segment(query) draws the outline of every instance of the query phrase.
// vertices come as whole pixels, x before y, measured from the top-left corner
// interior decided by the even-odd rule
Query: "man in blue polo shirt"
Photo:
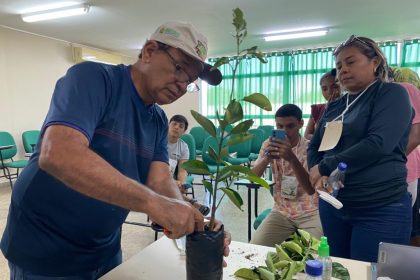
[[[210,71],[211,66],[205,63],[207,48],[207,39],[190,24],[171,22],[160,26],[145,44],[136,63],[129,66],[120,65],[114,66],[88,62],[73,66],[56,84],[49,111],[42,128],[42,137],[29,164],[18,178],[13,191],[7,224],[1,243],[1,250],[10,263],[11,279],[96,279],[121,262],[121,226],[130,210],[146,213],[152,220],[170,231],[166,233],[170,238],[176,238],[203,228],[203,216],[193,207],[184,201],[169,171],[167,146],[168,124],[165,112],[157,105],[172,103],[184,94],[188,85],[199,77],[214,86],[221,82],[221,75],[218,70]]]

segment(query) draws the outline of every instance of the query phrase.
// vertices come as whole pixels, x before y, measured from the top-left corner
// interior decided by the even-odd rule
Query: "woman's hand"
[[[310,174],[309,172],[310,177],[310,181],[313,186],[317,189],[316,186],[317,186],[316,184],[321,177],[321,174],[320,174],[318,165],[314,165],[310,170]]]
[[[332,187],[327,183],[328,177],[329,176],[321,176],[317,181],[314,186],[315,190],[318,190],[330,193],[334,192],[333,191]]]

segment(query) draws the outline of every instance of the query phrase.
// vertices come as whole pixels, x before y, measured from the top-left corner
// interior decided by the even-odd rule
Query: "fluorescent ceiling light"
[[[328,33],[328,29],[326,28],[322,28],[324,29],[312,29],[308,30],[308,29],[304,30],[296,31],[293,32],[289,31],[284,32],[270,33],[270,35],[264,37],[265,41],[287,40],[290,39],[303,38],[319,36],[323,36],[327,34]]]
[[[72,2],[69,1],[67,2],[49,3],[44,5],[36,6],[20,11],[20,14],[27,14],[31,13],[44,11],[62,8],[66,7],[79,5],[80,7],[81,3],[80,2],[76,2],[72,1]]]
[[[85,14],[89,12],[90,6],[88,5],[75,5],[77,6],[72,6],[64,8],[60,8],[42,11],[27,14],[21,15],[23,21],[28,22],[33,22],[53,19],[66,17],[80,15]]]

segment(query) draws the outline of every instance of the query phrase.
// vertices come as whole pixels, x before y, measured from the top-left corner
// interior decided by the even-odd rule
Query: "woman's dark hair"
[[[188,122],[186,118],[182,115],[175,115],[170,119],[169,123],[173,121],[180,123],[183,123],[186,131],[188,127]]]
[[[355,47],[359,49],[361,53],[369,59],[378,58],[378,66],[375,72],[375,76],[383,81],[387,81],[388,75],[388,68],[387,61],[383,53],[379,47],[376,42],[369,38],[365,37],[360,37],[353,35],[346,40],[342,43],[334,50],[333,54],[335,59],[339,53],[345,48],[351,47]]]
[[[301,109],[297,106],[293,104],[285,104],[278,109],[275,115],[276,119],[278,117],[294,117],[299,121],[303,120],[302,119],[302,113]]]
[[[327,78],[332,77],[335,82],[336,76],[336,70],[335,68],[330,71],[323,74],[320,79],[320,85],[322,84],[323,80]]]

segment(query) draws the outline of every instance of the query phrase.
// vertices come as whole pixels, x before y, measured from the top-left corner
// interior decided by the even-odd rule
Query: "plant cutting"
[[[243,279],[254,280],[262,279],[263,280],[289,280],[294,279],[293,277],[304,270],[306,261],[315,259],[314,253],[316,255],[319,244],[319,240],[313,237],[306,231],[299,229],[286,240],[280,244],[275,244],[276,252],[268,252],[265,261],[266,266],[262,266],[250,268],[241,268],[234,273],[234,275]],[[345,280],[349,280],[350,276],[348,271],[344,266],[337,262],[333,262],[332,267],[332,276],[338,279]]]
[[[218,232],[214,232],[215,222],[215,213],[224,197],[227,196],[234,205],[242,211],[243,200],[238,192],[230,187],[235,180],[242,178],[259,184],[269,190],[267,182],[254,174],[248,167],[231,164],[226,160],[229,156],[229,147],[251,140],[254,136],[247,131],[253,124],[253,120],[243,120],[243,111],[241,102],[249,102],[267,111],[271,111],[271,103],[262,93],[254,93],[239,100],[235,96],[235,78],[238,67],[243,60],[250,57],[255,57],[263,63],[267,62],[257,46],[241,49],[242,44],[247,35],[247,24],[240,9],[236,7],[233,11],[233,25],[235,29],[234,37],[236,44],[236,56],[231,58],[221,57],[215,62],[213,69],[227,64],[232,69],[232,81],[229,102],[223,113],[216,111],[216,117],[219,130],[211,120],[192,109],[191,113],[194,118],[209,134],[217,145],[210,145],[207,151],[202,151],[215,162],[216,170],[213,174],[208,165],[200,160],[189,160],[182,165],[188,173],[205,175],[209,179],[204,179],[202,183],[211,196],[211,214],[210,221],[204,232],[195,232],[187,237],[187,279],[222,279],[223,245],[224,234],[223,229]],[[213,266],[205,257],[211,258],[215,262]],[[203,245],[196,245],[203,241]]]

